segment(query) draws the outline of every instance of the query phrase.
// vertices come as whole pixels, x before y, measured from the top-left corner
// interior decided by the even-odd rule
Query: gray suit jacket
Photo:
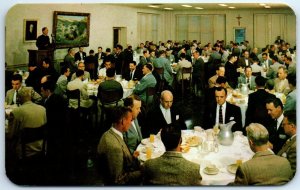
[[[255,90],[256,89],[255,76],[251,76],[249,83],[250,81],[250,90]],[[247,84],[247,80],[245,75],[241,75],[243,76],[238,77],[238,84]]]
[[[181,153],[177,152],[170,151],[166,151],[162,156],[154,159],[147,160],[144,164],[143,173],[144,175],[143,184],[148,185],[201,185],[202,176],[200,174],[200,165],[189,161],[182,157]]]
[[[97,151],[102,162],[100,162],[104,169],[102,171],[104,175],[105,180],[105,184],[135,184],[140,182],[141,173],[138,167],[139,167],[137,160],[131,155],[123,139],[111,129],[110,129],[104,133],[100,140],[98,146]]]
[[[133,121],[136,127],[136,130],[132,124],[131,125],[128,131],[123,134],[124,138],[125,141],[132,155],[134,151],[135,151],[137,147],[140,143],[142,139],[142,136],[140,127],[137,119],[133,120]]]
[[[67,98],[66,93],[68,81],[67,77],[65,75],[61,75],[58,79],[56,83],[56,87],[54,93],[59,95],[65,98],[65,99]]]
[[[29,88],[31,92],[31,98],[34,103],[40,104],[42,103],[42,99],[41,95],[36,92],[32,87],[23,87],[23,86],[17,91],[21,90],[21,88]],[[13,99],[15,91],[14,89],[9,89],[11,90],[8,90],[6,94],[5,101],[8,105],[10,105],[14,104]]]
[[[274,87],[276,92],[284,93],[286,95],[288,94],[290,90],[288,81],[286,78],[283,82],[283,84],[280,88],[280,80],[279,78],[275,78],[274,81]]]
[[[163,76],[170,86],[172,86],[173,80],[173,76],[172,72],[171,63],[167,58],[163,57],[160,57],[156,59],[153,65],[154,65],[155,68],[164,68],[164,71]]]
[[[157,82],[155,78],[152,73],[150,73],[146,75],[140,80],[138,84],[136,84],[135,88],[133,92],[133,93],[138,95],[144,103],[145,101],[146,103],[146,91],[147,87],[155,87]]]
[[[275,155],[270,151],[264,151],[260,152],[256,152],[252,159],[248,161],[243,163],[237,170],[235,179],[234,184],[241,185],[282,185],[290,181],[292,176],[292,172],[291,167],[289,161],[285,158]]]
[[[296,136],[291,139],[288,139],[287,141],[281,149],[277,154],[278,155],[287,158],[291,165],[292,170],[294,175],[295,175],[296,169],[296,162],[297,158],[296,147]]]
[[[284,111],[291,110],[296,110],[296,97],[297,93],[295,88],[294,90],[289,93],[286,98],[286,102],[284,106]]]

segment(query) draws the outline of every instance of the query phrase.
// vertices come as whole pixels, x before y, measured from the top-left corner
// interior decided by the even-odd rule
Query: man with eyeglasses
[[[85,65],[83,61],[80,61],[78,64],[78,70],[83,70],[84,72],[83,81],[88,80],[90,80],[90,73],[87,71],[85,71]],[[72,76],[71,81],[72,81],[77,78],[76,75],[76,73],[73,73]]]

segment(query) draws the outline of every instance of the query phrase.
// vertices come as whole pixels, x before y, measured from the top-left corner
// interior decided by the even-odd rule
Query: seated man
[[[5,101],[7,104],[8,105],[16,104],[20,104],[18,94],[19,91],[25,88],[30,90],[31,92],[31,99],[34,103],[41,104],[42,100],[42,97],[31,87],[23,87],[22,84],[22,76],[19,74],[14,74],[11,79],[12,89],[8,90],[6,93]]]
[[[107,59],[106,61],[105,59],[104,65],[105,67],[100,69],[98,73],[98,78],[100,79],[104,79],[106,76],[106,71],[107,69],[112,67],[112,65],[111,60]]]
[[[99,87],[98,88],[98,95],[97,95],[100,100],[100,102],[103,101],[106,103],[114,102],[122,99],[123,95],[123,90],[122,86],[119,82],[115,80],[115,69],[111,68],[108,68],[106,71],[106,77],[104,82],[100,83]],[[117,92],[113,95],[115,96],[110,96],[109,99],[107,99],[103,97],[102,96],[103,93],[111,94],[113,92]],[[113,104],[116,105],[116,103]]]
[[[191,61],[190,63],[187,59],[186,61],[186,55],[185,53],[181,53],[180,58],[180,60],[177,65],[174,69],[177,73],[177,75],[176,73],[178,84],[182,79],[182,69],[183,67],[187,68],[191,68],[192,66]],[[190,75],[191,74],[186,73],[188,74],[184,74],[183,77],[185,79],[189,79]]]
[[[221,76],[222,77],[226,76],[225,75],[225,66],[223,64],[219,64],[217,67],[216,71],[216,75],[215,75],[211,77],[210,77],[208,82],[209,84],[209,88],[211,88],[215,87],[217,83],[216,82],[217,78]],[[224,87],[229,88],[230,88],[229,84],[226,81],[225,85],[227,85]]]
[[[62,67],[61,71],[61,75],[56,82],[56,85],[54,93],[61,96],[65,99],[67,99],[66,90],[67,90],[68,78],[70,74],[70,70],[69,67],[65,66],[63,67]]]
[[[288,70],[283,66],[280,66],[278,69],[277,75],[278,77],[274,79],[275,88],[275,92],[284,93],[286,95],[290,92],[289,83],[287,79]]]
[[[238,76],[238,83],[239,85],[243,84],[247,84],[247,85],[250,91],[251,90],[255,90],[256,86],[255,80],[255,76],[252,76],[252,70],[251,66],[246,66],[244,70],[245,72],[245,74],[240,76],[239,78]]]
[[[122,77],[126,79],[125,80],[129,81],[132,80],[139,81],[142,77],[143,76],[141,72],[139,72],[141,71],[137,69],[136,63],[135,61],[131,61],[129,64],[129,71],[125,72],[125,76]]]
[[[115,185],[119,184],[134,185],[139,184],[141,181],[140,163],[136,158],[132,156],[123,139],[122,133],[127,131],[131,124],[132,118],[132,114],[131,109],[123,107],[117,107],[113,110],[112,117],[112,125],[110,129],[103,134],[99,142],[97,150],[100,164],[101,168],[99,168],[103,175],[104,179],[104,184],[109,185]]]
[[[72,81],[70,81],[67,85],[67,90],[74,90],[79,89],[80,91],[80,107],[86,108],[90,108],[93,104],[93,100],[89,98],[87,91],[87,85],[83,83],[84,71],[82,70],[77,70],[76,72],[76,76],[77,78]],[[72,99],[70,100],[69,101],[69,107],[71,107],[76,109],[78,108],[77,101]]]
[[[232,131],[242,131],[241,111],[239,107],[228,102],[226,102],[227,95],[227,91],[226,88],[221,87],[217,87],[216,89],[215,87],[215,96],[216,102],[211,105],[209,105],[207,111],[206,111],[204,119],[206,123],[205,126],[206,129],[211,128],[215,125],[222,124],[226,124],[230,122],[230,121],[234,121],[236,122],[232,127]]]
[[[194,163],[185,159],[182,155],[180,146],[182,141],[181,134],[180,126],[178,126],[178,123],[173,123],[162,128],[161,135],[161,139],[167,151],[160,157],[153,159],[148,160],[144,163],[143,168],[143,172],[144,176],[143,183],[145,185],[201,185],[202,176],[200,174],[200,168],[199,164]]]
[[[79,61],[78,66],[78,70],[83,70],[84,72],[83,81],[88,80],[92,79],[90,77],[90,73],[87,71],[85,71],[85,63],[83,61]],[[76,73],[73,73],[71,79],[71,81],[75,79],[76,79]]]
[[[162,128],[168,124],[175,122],[177,120],[181,121],[181,125],[182,129],[186,129],[186,127],[181,117],[180,116],[172,106],[173,104],[173,95],[171,91],[167,90],[166,90],[161,93],[160,102],[161,103],[148,111],[147,115],[147,129],[143,131],[144,136],[148,136],[151,134],[157,134]]]
[[[297,158],[296,147],[297,143],[296,142],[296,130],[297,132],[296,122],[297,118],[296,117],[296,111],[294,110],[290,110],[292,111],[288,111],[284,112],[284,118],[282,124],[283,129],[284,127],[285,134],[286,134],[290,137],[286,142],[279,152],[278,151],[277,155],[287,158],[289,161],[290,162],[293,173],[294,176],[296,172],[296,156]]]
[[[238,168],[236,174],[235,180],[233,184],[238,185],[281,185],[285,184],[291,180],[292,176],[292,172],[291,167],[289,161],[285,158],[275,155],[269,148],[268,139],[269,141],[269,135],[268,131],[265,127],[260,124],[256,123],[252,123],[246,128],[248,140],[251,150],[256,153],[251,159],[243,163]]]
[[[138,95],[145,104],[146,102],[146,91],[148,87],[155,87],[157,82],[155,78],[152,73],[153,66],[151,64],[147,63],[148,64],[145,64],[142,71],[143,71],[143,75],[144,75],[142,79],[137,83],[133,92],[133,93]]]

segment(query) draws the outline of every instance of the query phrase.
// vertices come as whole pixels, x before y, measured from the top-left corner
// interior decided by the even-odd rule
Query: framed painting
[[[24,42],[35,42],[37,38],[37,25],[38,21],[37,20],[25,19],[24,20]]]
[[[234,28],[234,38],[235,42],[240,43],[245,41],[246,35],[246,28],[238,27],[240,28]]]
[[[53,32],[54,36],[53,37],[55,41],[55,47],[58,48],[65,48],[74,47],[85,46],[85,47],[89,46],[89,37],[90,17],[90,13],[82,13],[66,12],[54,11],[53,24]]]

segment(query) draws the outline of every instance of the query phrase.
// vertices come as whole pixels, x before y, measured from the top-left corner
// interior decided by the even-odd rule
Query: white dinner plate
[[[217,167],[216,169],[212,171],[208,171],[207,168],[204,168],[203,171],[204,173],[210,175],[214,175],[218,174],[219,170]]]

